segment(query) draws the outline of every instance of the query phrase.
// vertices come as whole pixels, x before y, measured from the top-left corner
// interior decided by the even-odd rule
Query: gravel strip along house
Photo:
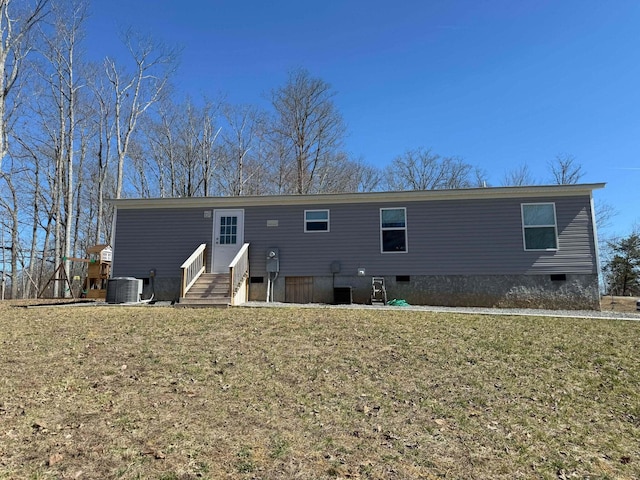
[[[597,238],[592,193],[604,183],[589,184],[336,194],[136,199],[111,200],[116,208],[112,276],[142,278],[146,296],[153,292],[158,300],[174,300],[183,305],[241,304],[247,300],[305,303],[370,303],[373,278],[382,279],[389,299],[396,298],[418,305],[599,309]]]

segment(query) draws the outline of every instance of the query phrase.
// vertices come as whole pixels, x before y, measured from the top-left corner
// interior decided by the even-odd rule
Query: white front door
[[[242,246],[244,241],[243,232],[244,234],[243,221],[244,214],[243,210],[215,210],[214,220],[212,273],[227,273],[229,265]]]

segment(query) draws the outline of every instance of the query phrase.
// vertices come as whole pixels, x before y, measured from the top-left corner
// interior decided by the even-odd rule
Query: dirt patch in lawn
[[[339,478],[405,479],[426,478],[640,478],[640,355],[637,346],[640,322],[443,314],[425,312],[313,309],[259,309],[197,310],[156,307],[115,308],[87,307],[22,309],[0,304],[0,478],[153,478],[162,479],[231,478],[250,479]]]

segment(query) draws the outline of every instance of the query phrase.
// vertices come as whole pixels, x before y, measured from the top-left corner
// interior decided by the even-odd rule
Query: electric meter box
[[[267,250],[266,263],[266,269],[267,273],[275,273],[279,272],[279,249],[275,247],[272,247]]]

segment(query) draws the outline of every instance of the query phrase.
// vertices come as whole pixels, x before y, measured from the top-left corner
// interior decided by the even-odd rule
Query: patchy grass
[[[197,310],[150,307],[13,308],[0,303],[0,478],[19,479],[89,478],[153,479],[237,478],[241,479],[344,478],[398,479],[475,478],[565,478],[626,479],[640,478],[640,326],[639,322],[441,314],[425,312],[324,309],[255,309]]]
[[[637,312],[636,302],[640,297],[623,297],[617,296],[613,297],[609,296],[603,296],[601,299],[601,310],[607,312],[605,311],[624,312]]]

